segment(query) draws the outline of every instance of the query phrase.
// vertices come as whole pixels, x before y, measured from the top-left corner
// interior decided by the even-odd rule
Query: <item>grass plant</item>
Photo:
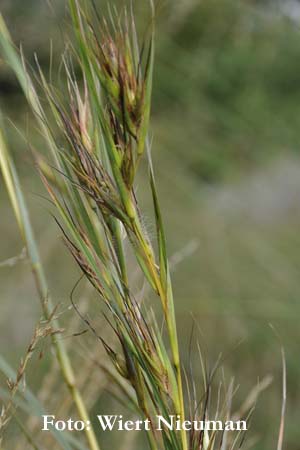
[[[115,347],[98,333],[95,323],[83,313],[74,298],[75,288],[71,300],[75,310],[98,340],[102,343],[114,368],[112,375],[120,393],[139,417],[150,420],[151,429],[147,436],[150,450],[222,450],[240,448],[244,437],[239,434],[232,438],[225,433],[165,429],[159,434],[154,426],[154,416],[179,416],[182,422],[187,417],[191,420],[206,420],[215,415],[222,421],[232,416],[232,400],[235,390],[233,382],[223,383],[214,413],[211,405],[211,390],[215,369],[209,374],[203,361],[204,392],[200,395],[196,380],[186,378],[185,388],[183,382],[184,371],[179,348],[175,310],[165,233],[151,157],[151,141],[149,137],[149,128],[154,60],[154,27],[155,15],[153,5],[150,25],[140,46],[132,11],[124,9],[120,14],[111,9],[107,21],[101,18],[92,2],[88,5],[78,0],[69,0],[69,7],[75,38],[63,58],[64,86],[60,87],[47,80],[36,58],[37,70],[33,75],[22,57],[14,48],[3,20],[0,20],[0,42],[4,56],[16,74],[50,150],[46,155],[37,149],[33,151],[38,169],[50,198],[53,214],[67,248],[105,306],[105,316],[118,343]],[[45,315],[55,331],[59,326],[52,318],[53,309],[17,175],[3,139],[0,140],[0,153],[2,170],[35,277]],[[52,339],[64,379],[70,390],[80,418],[87,422],[88,416],[84,402],[78,390],[68,357],[61,340],[53,332]],[[156,239],[151,239],[143,219],[143,209],[136,191],[137,176],[142,160],[148,169],[148,185],[153,204],[153,216],[156,226]],[[128,270],[130,254],[135,256],[136,264],[144,281],[152,291],[153,295],[140,295],[140,288],[133,284]],[[89,450],[99,450],[99,445],[92,429],[85,434]],[[40,99],[41,90],[49,106],[44,106]],[[252,401],[245,412],[246,416],[252,412]],[[79,67],[80,75],[75,75],[75,67]],[[161,315],[157,311],[156,303],[160,305]]]
[[[1,170],[20,231],[26,250],[27,256],[30,262],[40,300],[44,318],[50,323],[54,331],[51,335],[53,345],[63,378],[71,394],[79,415],[85,421],[90,420],[86,410],[84,402],[76,386],[75,376],[72,367],[71,363],[62,340],[58,339],[55,331],[60,329],[58,321],[55,317],[55,309],[52,302],[43,268],[41,262],[37,245],[28,212],[28,210],[15,167],[7,147],[3,132],[0,129],[0,164]],[[91,450],[99,450],[99,446],[96,440],[93,430],[87,430],[87,437]],[[35,335],[39,335],[38,330]],[[29,353],[32,354],[32,349]]]

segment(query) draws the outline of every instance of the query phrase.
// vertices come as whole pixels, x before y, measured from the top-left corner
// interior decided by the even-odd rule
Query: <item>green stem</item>
[[[129,291],[129,286],[124,247],[122,239],[120,225],[116,219],[112,218],[109,224],[112,236],[116,243],[116,251],[119,264],[121,272],[123,284],[124,289]],[[142,378],[140,372],[141,370],[137,363],[135,366],[136,372],[136,378],[134,381],[134,385],[139,405],[140,408],[146,419],[150,419],[150,415],[147,408],[146,401],[143,391],[139,384],[142,383]],[[147,436],[149,444],[151,450],[158,450],[157,445],[154,434],[153,429],[151,429]]]
[[[133,224],[134,232],[139,241],[140,247],[143,251],[148,269],[150,274],[153,278],[153,283],[161,300],[163,308],[169,336],[171,348],[173,367],[174,367],[177,384],[177,398],[175,403],[176,413],[180,415],[182,421],[185,421],[185,414],[182,379],[180,364],[180,356],[176,321],[172,288],[170,280],[168,282],[166,290],[164,289],[156,266],[154,254],[151,246],[145,236],[140,221],[136,212],[133,218]],[[185,431],[181,429],[182,450],[188,450],[187,439]],[[136,211],[134,207],[131,208]]]
[[[183,389],[181,372],[180,363],[180,355],[178,342],[177,327],[174,306],[173,295],[172,295],[171,301],[169,297],[168,302],[168,314],[166,314],[166,320],[169,336],[173,361],[174,368],[177,381],[178,389],[179,405],[180,415],[182,422],[185,420],[185,413],[184,404]],[[181,435],[183,450],[187,450],[187,439],[185,431],[182,428]]]
[[[0,166],[14,212],[17,220],[21,235],[27,250],[27,254],[30,261],[37,289],[45,318],[51,322],[55,329],[59,329],[59,324],[57,320],[52,319],[53,306],[51,301],[45,275],[43,269],[40,258],[28,212],[27,206],[22,192],[18,176],[6,146],[5,141],[0,128]],[[52,343],[55,350],[57,359],[65,382],[69,389],[80,418],[86,423],[90,422],[88,413],[81,395],[76,385],[75,377],[68,354],[62,341],[54,335],[52,337]],[[90,450],[100,450],[93,428],[90,426],[85,428],[86,437]]]

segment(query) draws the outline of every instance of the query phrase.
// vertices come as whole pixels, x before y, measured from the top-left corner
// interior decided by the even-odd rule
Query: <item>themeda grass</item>
[[[37,76],[52,113],[50,118],[41,103],[35,86],[26,67],[13,47],[4,23],[0,21],[1,29],[0,41],[4,55],[16,74],[48,145],[49,153],[46,158],[38,149],[34,151],[40,174],[51,200],[56,221],[61,230],[66,246],[106,307],[106,317],[119,343],[115,348],[98,334],[94,323],[82,313],[72,296],[71,300],[75,310],[104,347],[115,369],[114,381],[129,404],[141,418],[150,420],[151,427],[147,436],[151,450],[192,450],[235,449],[243,444],[243,436],[239,433],[232,438],[225,432],[188,431],[165,428],[159,433],[154,427],[154,416],[178,416],[183,423],[186,416],[195,421],[208,419],[212,413],[210,408],[212,383],[216,370],[208,373],[202,361],[205,386],[203,396],[199,398],[196,380],[187,379],[185,396],[182,379],[183,369],[179,349],[174,303],[164,228],[151,158],[151,147],[149,139],[149,127],[154,59],[154,9],[146,35],[140,47],[132,13],[124,9],[120,15],[111,12],[107,21],[101,19],[92,1],[89,6],[77,0],[68,0],[76,42],[63,58],[65,90],[61,90],[48,81],[37,63]],[[156,236],[155,240],[150,238],[143,220],[143,210],[136,193],[136,179],[142,157],[146,161],[148,168],[148,185],[152,196]],[[128,274],[128,261],[127,246],[133,252],[141,274],[152,290],[161,306],[164,327],[160,327],[148,297],[138,299],[139,293],[130,281]],[[232,382],[220,389],[215,413],[219,420],[231,418],[232,400],[235,390]],[[81,418],[87,417],[84,409],[74,383],[70,386]],[[87,440],[91,450],[95,450],[98,446],[93,434],[87,434]],[[254,403],[250,402],[244,414],[249,416]],[[67,357],[60,358],[58,353],[63,372]],[[80,69],[80,76],[75,76],[74,65]],[[46,289],[41,294],[43,302],[48,294]],[[59,339],[54,345],[61,345]]]

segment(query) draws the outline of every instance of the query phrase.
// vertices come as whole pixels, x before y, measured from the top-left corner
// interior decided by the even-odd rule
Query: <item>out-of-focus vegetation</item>
[[[153,153],[166,222],[171,255],[198,244],[197,250],[183,259],[174,272],[174,284],[183,350],[188,345],[192,321],[196,320],[203,332],[208,359],[212,364],[219,352],[231,350],[240,339],[244,341],[226,361],[226,369],[241,385],[238,397],[243,398],[249,388],[267,373],[274,375],[274,383],[259,401],[252,425],[259,435],[255,450],[275,448],[281,401],[281,363],[278,343],[267,323],[272,322],[280,334],[287,353],[288,379],[288,402],[286,448],[297,450],[299,441],[298,410],[300,399],[299,331],[300,211],[300,116],[298,112],[300,101],[300,30],[296,15],[298,2],[263,2],[228,0],[159,1],[153,119]],[[18,85],[6,66],[0,62],[0,91],[2,107],[23,132],[25,141],[7,121],[7,131],[24,184],[51,284],[52,296],[64,305],[69,305],[69,294],[78,275],[72,262],[57,239],[59,232],[48,216],[46,202],[37,197],[36,193],[43,193],[30,158],[26,138],[39,145],[40,141]],[[62,45],[61,34],[69,32],[63,0],[51,1],[52,8],[41,0],[2,0],[0,8],[8,20],[15,42],[21,41],[28,60],[33,63],[33,52],[37,51],[41,63],[45,69],[49,68],[51,38],[53,42],[53,72],[58,73],[58,60]],[[28,267],[21,263],[12,268],[0,267],[1,291],[1,340],[3,351],[15,362],[23,349],[24,337],[31,334],[32,325],[38,316],[33,287],[28,279]],[[0,259],[4,260],[22,250],[8,201],[1,182],[1,228]],[[147,1],[135,1],[141,30],[147,21]],[[147,194],[139,191],[146,205],[150,204]],[[144,217],[150,232],[155,226]],[[106,6],[102,0],[100,10]]]

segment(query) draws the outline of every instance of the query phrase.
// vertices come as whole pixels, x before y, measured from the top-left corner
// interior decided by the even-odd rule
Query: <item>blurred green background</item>
[[[267,374],[274,375],[273,384],[260,397],[252,423],[253,434],[259,439],[253,448],[263,450],[276,447],[282,397],[280,345],[269,325],[275,326],[285,348],[288,373],[288,401],[285,448],[299,450],[300,387],[300,116],[300,1],[180,0],[158,2],[156,65],[153,100],[153,155],[168,237],[169,253],[179,262],[173,276],[182,349],[186,353],[193,321],[199,325],[209,362],[213,364],[220,352],[229,353],[225,365],[227,376],[233,375],[240,387],[237,397],[242,399],[256,382]],[[59,232],[47,210],[47,202],[38,195],[44,194],[30,156],[28,140],[43,150],[43,145],[17,83],[8,68],[0,62],[0,98],[2,111],[18,126],[20,133],[6,120],[6,132],[22,178],[55,301],[68,305],[70,291],[78,277],[78,271],[58,238]],[[22,45],[30,63],[36,50],[45,71],[49,68],[51,40],[53,48],[54,71],[58,70],[59,56],[62,51],[62,35],[69,32],[64,0],[1,0],[0,7],[8,23],[15,42]],[[1,350],[12,362],[18,361],[39,314],[34,287],[25,262],[12,267],[0,267],[1,298],[0,303]],[[22,246],[4,187],[0,178],[0,256],[0,262],[21,253]],[[154,233],[150,201],[144,190],[146,173],[142,171],[138,191],[143,198],[146,225]],[[134,0],[141,31],[147,25],[149,18],[148,0]],[[100,11],[107,12],[105,1],[97,1]],[[231,351],[241,341],[239,348]]]

